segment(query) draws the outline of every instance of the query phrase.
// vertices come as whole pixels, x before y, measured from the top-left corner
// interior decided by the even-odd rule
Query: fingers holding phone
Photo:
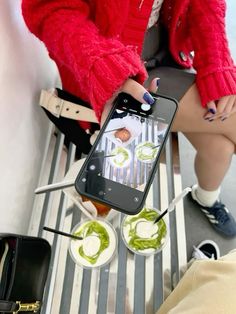
[[[112,107],[112,105],[115,99],[119,93],[124,92],[132,96],[133,98],[142,103],[145,103],[149,105],[153,105],[155,101],[155,100],[148,90],[146,89],[140,84],[134,80],[129,78],[125,82],[122,86],[113,96],[106,104],[103,111],[101,121],[101,126],[102,126],[108,115]],[[150,91],[154,93],[158,92],[157,91],[159,78],[153,79],[150,85]]]
[[[143,86],[132,79],[128,79],[124,84],[121,89],[121,92],[124,92],[130,95],[135,99],[142,103],[145,103],[150,105],[154,104],[155,101],[153,97]]]

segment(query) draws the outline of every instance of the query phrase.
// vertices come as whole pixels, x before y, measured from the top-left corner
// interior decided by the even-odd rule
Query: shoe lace
[[[225,209],[225,205],[220,202],[218,202],[214,205],[213,212],[217,220],[222,224],[226,223],[229,219],[229,217]]]

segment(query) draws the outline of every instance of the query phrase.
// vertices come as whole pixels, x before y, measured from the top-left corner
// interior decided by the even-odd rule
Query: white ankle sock
[[[197,184],[192,187],[192,196],[194,200],[195,200],[200,204],[204,206],[210,207],[219,199],[220,189],[220,188],[214,191],[208,191],[203,189],[198,185]]]

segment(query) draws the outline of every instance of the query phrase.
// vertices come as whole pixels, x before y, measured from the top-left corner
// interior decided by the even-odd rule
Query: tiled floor
[[[227,239],[223,238],[214,231],[206,219],[196,207],[194,207],[192,203],[187,200],[185,202],[185,216],[187,248],[188,257],[190,257],[192,250],[192,246],[197,244],[204,239],[211,239],[217,242],[220,248],[222,254],[226,253],[230,250],[236,247],[236,239]],[[192,185],[196,181],[193,170],[194,150],[183,136],[180,136],[180,155],[182,179],[184,187]],[[235,193],[236,189],[236,156],[234,156],[231,166],[223,183],[221,195],[222,199],[236,218],[236,197]],[[229,42],[233,57],[236,63],[236,21],[235,17],[236,9],[236,4],[235,0],[227,0],[227,30]]]

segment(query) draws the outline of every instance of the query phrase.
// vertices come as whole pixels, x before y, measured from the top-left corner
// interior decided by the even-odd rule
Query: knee
[[[230,160],[235,151],[235,144],[226,138],[222,136],[222,137],[217,136],[216,138],[212,138],[207,144],[202,147],[197,152],[201,157],[216,161],[222,162],[222,160]]]

